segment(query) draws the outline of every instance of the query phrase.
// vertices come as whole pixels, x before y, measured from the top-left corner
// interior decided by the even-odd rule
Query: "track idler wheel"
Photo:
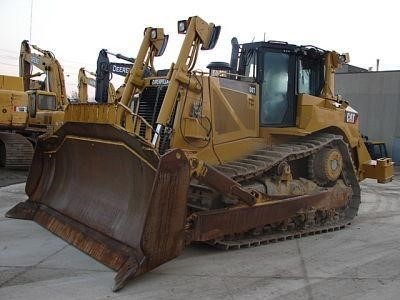
[[[343,166],[343,158],[341,152],[336,148],[325,148],[320,151],[312,156],[309,161],[309,170],[310,176],[317,184],[322,185],[327,185],[330,183],[334,183],[340,176],[342,172]]]

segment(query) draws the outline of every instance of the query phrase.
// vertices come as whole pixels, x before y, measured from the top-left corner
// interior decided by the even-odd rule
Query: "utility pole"
[[[33,8],[33,0],[31,0],[31,4],[30,19],[30,29],[29,42],[32,42],[32,24]]]

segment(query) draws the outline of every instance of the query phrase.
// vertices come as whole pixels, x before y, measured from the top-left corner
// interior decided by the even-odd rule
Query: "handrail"
[[[150,143],[152,138],[152,133],[155,132],[155,131],[152,125],[142,116],[132,111],[129,107],[124,104],[118,101],[117,106],[121,106],[123,110],[121,114],[123,114],[125,118],[125,122],[119,125],[121,126],[129,132],[135,133],[138,136],[145,139],[148,143]],[[145,134],[143,137],[141,134],[141,125],[144,124],[145,126]],[[126,118],[126,114],[132,116],[132,118]]]

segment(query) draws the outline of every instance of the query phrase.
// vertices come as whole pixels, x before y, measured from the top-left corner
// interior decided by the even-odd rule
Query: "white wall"
[[[390,155],[400,159],[400,153],[392,153],[394,138],[400,138],[400,71],[384,71],[382,72],[344,73],[340,73],[336,74],[335,87],[336,93],[342,95],[359,113],[361,129],[362,134],[367,135],[372,140],[377,140],[385,142]]]

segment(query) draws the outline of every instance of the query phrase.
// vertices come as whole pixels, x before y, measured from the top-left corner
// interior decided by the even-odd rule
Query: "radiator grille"
[[[144,118],[154,129],[156,122],[157,118],[159,114],[163,100],[166,94],[167,86],[151,86],[145,88],[142,92],[139,101],[138,114]],[[141,128],[141,135],[144,134],[144,128]]]
[[[168,86],[151,86],[145,88],[142,92],[140,96],[139,101],[138,114],[141,116],[155,129],[158,116],[166,93]],[[169,142],[166,138],[164,132],[162,132],[160,138],[160,145],[159,150],[162,155],[168,147]],[[140,135],[143,136],[145,135],[145,124],[141,124]]]

